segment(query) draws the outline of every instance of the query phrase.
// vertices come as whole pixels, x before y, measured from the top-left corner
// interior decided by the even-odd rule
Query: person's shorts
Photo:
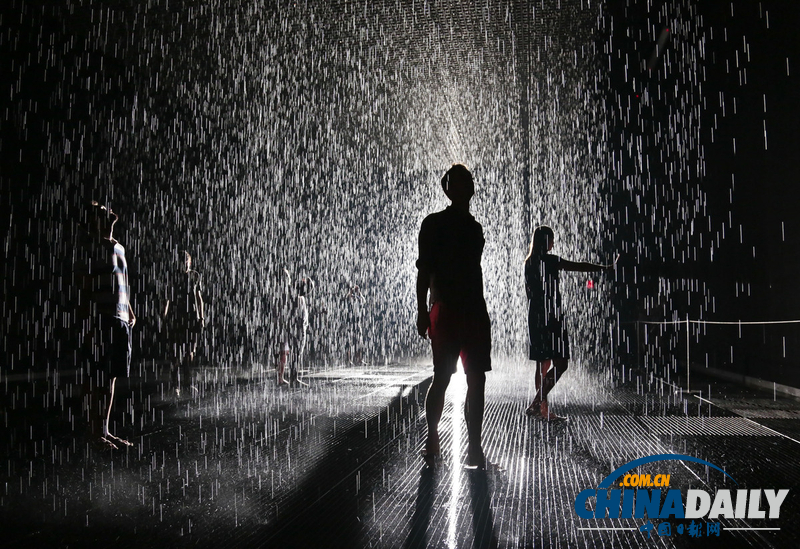
[[[348,320],[343,327],[342,339],[349,345],[360,345],[363,341],[363,328],[361,323],[357,320]]]
[[[465,373],[491,371],[491,325],[485,306],[465,311],[452,308],[441,302],[433,303],[430,313],[431,324],[429,331],[433,354],[434,372],[455,373],[457,369],[457,362],[460,356]]]
[[[562,321],[552,321],[548,324],[533,322],[529,321],[529,360],[542,361],[556,359],[570,359],[570,349],[568,333]]]
[[[98,365],[110,378],[121,377],[129,377],[130,369],[132,350],[132,331],[130,325],[126,322],[117,318],[103,318],[99,327],[97,355]]]
[[[173,359],[182,360],[189,353],[195,352],[202,339],[204,327],[199,321],[188,321],[186,322],[176,322],[172,325],[168,325],[165,331],[165,339]]]

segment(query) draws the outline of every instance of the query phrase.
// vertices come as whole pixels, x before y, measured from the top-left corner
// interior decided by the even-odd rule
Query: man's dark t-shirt
[[[471,309],[485,309],[481,263],[481,257],[485,241],[481,225],[469,214],[450,206],[444,210],[427,216],[422,223],[419,235],[419,257],[416,264],[420,271],[430,273],[431,303],[441,302],[452,308]]]

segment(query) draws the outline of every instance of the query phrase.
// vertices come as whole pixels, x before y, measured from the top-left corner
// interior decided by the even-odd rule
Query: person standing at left
[[[113,236],[113,229],[118,217],[113,211],[93,200],[84,213],[75,266],[76,282],[79,282],[79,316],[84,328],[84,341],[90,350],[89,389],[87,409],[90,428],[94,430],[98,412],[102,413],[98,436],[102,442],[116,449],[118,444],[132,446],[130,442],[112,434],[110,420],[115,394],[117,378],[129,377],[132,351],[132,329],[137,320],[132,307],[125,248]],[[107,405],[102,405],[102,396],[107,396]]]

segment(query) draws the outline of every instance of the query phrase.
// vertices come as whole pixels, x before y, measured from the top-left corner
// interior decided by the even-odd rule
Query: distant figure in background
[[[266,357],[268,357],[273,348],[273,343],[271,337],[270,323],[275,305],[273,297],[268,290],[253,300],[254,319],[252,331],[252,341],[251,345],[253,358],[260,363]],[[266,363],[269,364],[272,362],[268,359]]]
[[[165,300],[162,315],[166,329],[166,337],[172,350],[171,365],[171,379],[176,396],[180,396],[182,389],[191,387],[191,369],[194,364],[199,341],[201,340],[205,324],[205,309],[202,294],[202,274],[192,268],[192,256],[185,250],[178,283],[174,288],[167,288],[169,293]]]
[[[281,349],[279,354],[278,375],[278,384],[286,383],[284,373],[287,362],[289,367],[289,381],[304,384],[299,378],[299,371],[305,356],[308,329],[309,325],[309,309],[308,300],[315,287],[314,281],[301,271],[301,275],[294,282],[288,270],[284,269],[286,284],[286,300],[281,309]],[[293,351],[294,357],[290,360]]]
[[[535,229],[524,267],[526,293],[529,301],[528,323],[529,331],[529,359],[538,362],[535,377],[536,394],[533,401],[525,411],[528,416],[553,420],[562,419],[549,410],[547,396],[568,367],[570,355],[568,334],[566,330],[559,283],[559,271],[586,272],[598,272],[604,270],[612,270],[616,264],[616,259],[612,265],[602,265],[584,262],[579,263],[568,261],[549,253],[554,243],[554,233],[550,227],[540,226]]]
[[[468,387],[464,409],[468,433],[467,466],[483,469],[486,464],[481,441],[484,410],[485,372],[491,370],[491,327],[483,292],[481,258],[485,242],[482,227],[469,212],[469,202],[474,193],[474,179],[465,166],[456,164],[449,169],[441,180],[443,190],[452,203],[445,210],[427,216],[423,221],[419,235],[419,257],[416,263],[418,270],[416,290],[418,312],[417,329],[421,337],[430,336],[433,355],[434,375],[426,399],[427,439],[423,457],[430,467],[440,455],[439,423],[443,412],[445,393],[460,356],[466,376]],[[427,304],[428,289],[430,293],[431,308],[429,312]]]
[[[328,311],[328,307],[321,297],[315,297],[314,306],[310,308],[310,324],[309,328],[310,334],[307,353],[309,360],[313,360],[315,364],[319,364],[326,363],[330,350],[330,335]]]
[[[347,347],[348,362],[352,365],[365,363],[363,359],[363,349],[364,345],[363,336],[363,311],[366,303],[366,299],[361,292],[358,285],[353,285],[344,296],[345,304],[345,327],[344,340]]]
[[[307,337],[309,325],[309,303],[310,295],[313,291],[316,283],[302,272],[293,286],[293,302],[295,306],[295,316],[293,333],[295,337],[297,349],[297,360],[298,364],[304,360],[307,343]],[[295,370],[294,377],[298,374]]]
[[[291,353],[288,338],[281,338],[280,348],[276,358],[277,358],[277,381],[278,385],[288,384],[288,382],[285,378],[285,369]]]
[[[290,339],[290,321],[292,317],[290,309],[289,281],[288,272],[283,268],[278,276],[273,275],[274,289],[272,296],[272,305],[270,309],[271,316],[270,321],[271,327],[269,331],[270,337],[269,350],[273,349],[272,345],[276,344],[277,348],[274,354],[278,385],[285,385],[289,383],[285,378],[285,370],[291,354]]]
[[[85,211],[77,249],[77,260],[75,264],[76,280],[80,285],[79,321],[89,328],[84,333],[85,341],[91,349],[87,409],[91,429],[93,413],[101,412],[101,401],[100,386],[108,386],[108,401],[102,421],[100,440],[116,450],[118,444],[132,446],[130,442],[114,435],[110,429],[110,417],[115,395],[117,377],[129,377],[132,351],[132,330],[136,320],[130,301],[131,297],[125,249],[113,236],[113,229],[118,217],[114,212],[93,200]]]

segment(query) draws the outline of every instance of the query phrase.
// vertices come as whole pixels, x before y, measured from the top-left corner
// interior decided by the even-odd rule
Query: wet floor
[[[796,466],[800,452],[800,402],[771,393],[752,391],[693,377],[692,394],[661,385],[642,395],[635,386],[613,387],[587,365],[575,364],[553,392],[550,406],[567,420],[549,424],[523,415],[534,390],[528,365],[498,360],[488,377],[484,446],[491,464],[486,472],[464,469],[466,433],[462,410],[465,388],[463,375],[452,378],[442,424],[443,461],[433,469],[425,468],[419,456],[425,437],[423,398],[431,375],[426,361],[308,371],[307,386],[276,387],[272,369],[204,367],[196,371],[192,389],[177,397],[170,391],[167,370],[155,364],[141,365],[115,408],[115,431],[134,445],[113,451],[91,437],[82,409],[82,381],[75,371],[47,378],[2,380],[2,433],[0,437],[0,508],[5,546],[368,547],[607,547],[692,546],[714,542],[730,546],[783,547],[798,535],[799,502],[793,494],[800,481]],[[658,535],[638,531],[647,519],[581,519],[574,510],[578,492],[596,486],[605,476],[632,459],[659,454],[692,455],[724,468],[742,488],[788,488],[791,492],[782,505],[780,520],[722,519],[720,536]],[[670,487],[713,490],[738,487],[708,467],[672,460],[652,471],[671,475]]]

